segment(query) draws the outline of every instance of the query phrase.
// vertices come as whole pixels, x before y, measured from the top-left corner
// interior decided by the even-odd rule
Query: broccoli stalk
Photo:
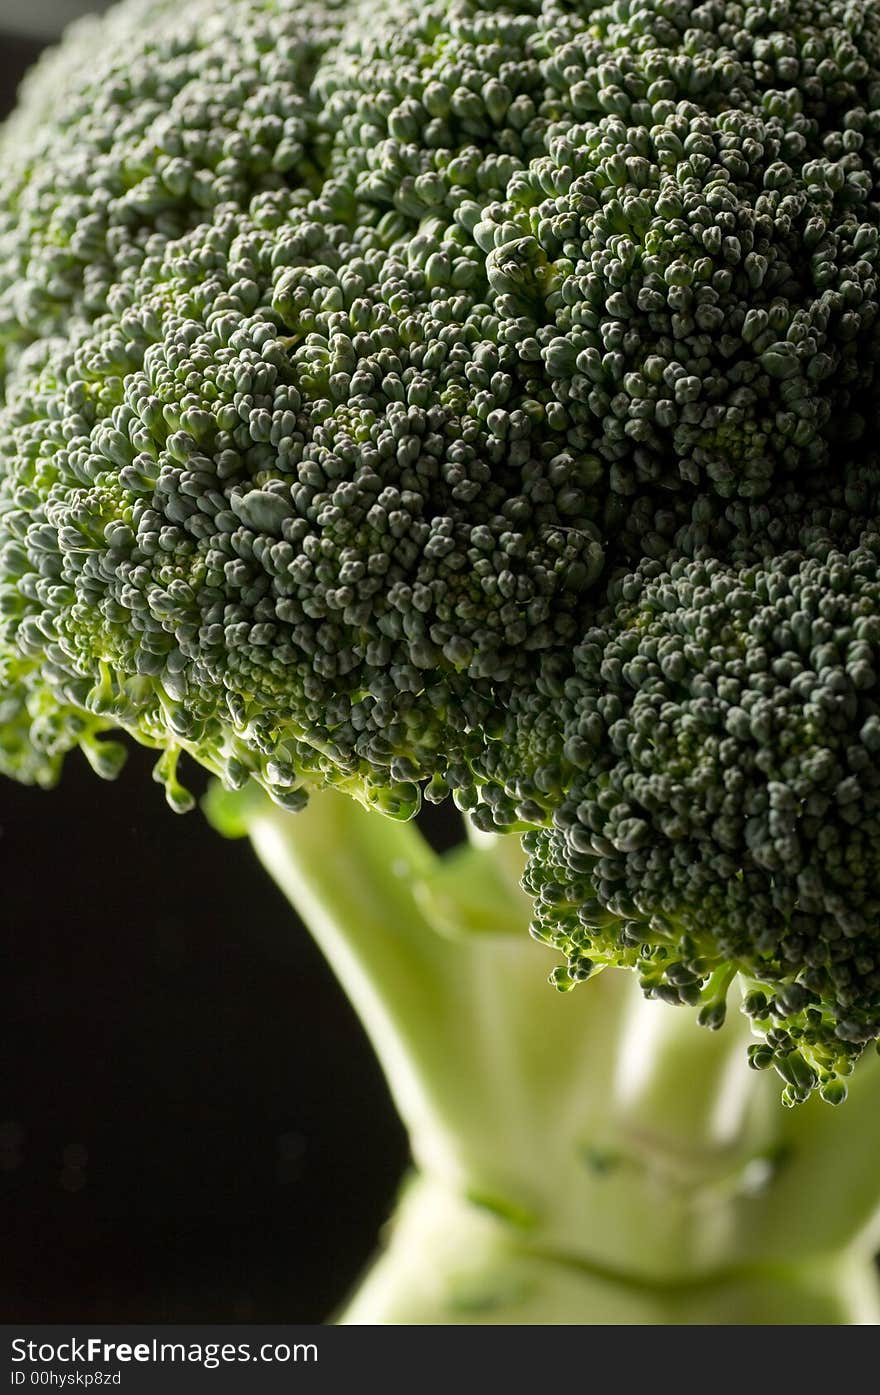
[[[776,1085],[745,1063],[747,1019],[734,1013],[721,1031],[709,1035],[689,1017],[643,999],[632,975],[610,968],[579,992],[559,997],[541,976],[541,949],[527,938],[528,904],[517,884],[517,839],[479,836],[442,856],[432,851],[415,824],[392,821],[331,790],[314,797],[302,814],[290,815],[260,795],[231,796],[217,789],[207,803],[212,820],[225,834],[248,834],[260,861],[306,922],[366,1028],[409,1136],[413,1161],[379,1257],[338,1318],[344,1323],[872,1323],[880,1320],[880,1296],[873,1266],[880,1189],[871,1160],[880,1130],[880,1062],[861,1063],[845,1111],[832,1111],[816,1099],[794,1111],[781,1109]]]

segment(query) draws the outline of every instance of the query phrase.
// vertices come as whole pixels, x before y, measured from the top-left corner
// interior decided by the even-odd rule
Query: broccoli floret
[[[319,187],[320,139],[307,93],[319,57],[337,37],[340,0],[322,0],[287,9],[259,0],[219,9],[213,0],[131,0],[103,20],[87,19],[72,31],[62,49],[47,56],[27,80],[19,109],[6,125],[0,146],[5,185],[0,205],[0,370],[20,345],[106,312],[111,289],[153,263],[166,245],[191,228],[208,225],[223,206],[245,207],[259,193]]]
[[[825,545],[740,571],[713,561],[647,566],[621,584],[613,620],[588,632],[575,654],[575,676],[566,683],[563,758],[567,764],[564,798],[554,810],[552,827],[526,836],[531,859],[526,884],[536,898],[536,934],[566,951],[569,966],[558,978],[565,987],[607,962],[634,964],[648,993],[676,1002],[703,1003],[702,1016],[712,1027],[722,1024],[726,986],[734,970],[755,982],[745,1005],[767,1036],[752,1052],[755,1065],[778,1065],[793,1102],[821,1082],[835,1098],[863,1043],[880,1035],[880,980],[875,929],[880,913],[880,777],[876,758],[880,743],[880,537],[874,532],[848,555]]]
[[[118,726],[161,752],[158,771],[176,808],[189,802],[175,769],[186,751],[236,789],[254,779],[291,810],[327,783],[401,818],[452,789],[480,827],[526,830],[537,934],[565,951],[564,987],[606,963],[633,965],[654,995],[702,1003],[710,1026],[722,1020],[725,983],[735,971],[757,982],[746,1003],[764,1038],[754,1062],[778,1066],[793,1101],[820,1084],[828,1098],[880,1023],[873,954],[875,650],[880,231],[880,11],[875,3],[654,0],[399,0],[395,3],[131,0],[43,63],[0,143],[0,364],[7,379],[0,428],[0,664],[7,677],[0,770],[47,783],[73,745],[111,774],[119,751],[103,734]]]
[[[298,219],[277,199],[259,204],[269,226],[232,212],[171,244],[156,268],[111,292],[115,310],[75,340],[52,349],[32,377],[19,370],[8,393],[7,422],[13,443],[5,475],[6,634],[24,654],[45,656],[44,675],[67,702],[114,717],[150,742],[177,739],[211,767],[239,780],[251,769],[274,792],[296,801],[301,778],[362,779],[382,791],[405,760],[398,798],[415,799],[409,780],[434,768],[444,726],[477,727],[488,702],[486,683],[524,682],[532,653],[577,639],[577,598],[601,570],[603,554],[595,528],[565,526],[577,491],[570,471],[549,477],[533,467],[526,412],[504,410],[504,354],[494,340],[498,317],[455,285],[456,242],[447,239],[451,275],[438,279],[415,245],[404,259],[367,232],[354,243],[344,225],[319,220],[326,209],[309,205]]]

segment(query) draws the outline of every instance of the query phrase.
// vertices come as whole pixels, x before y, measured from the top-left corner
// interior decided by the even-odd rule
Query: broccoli
[[[125,0],[103,20],[82,23],[37,67],[0,139],[0,771],[48,787],[75,746],[105,778],[121,768],[121,732],[158,751],[156,773],[174,810],[191,808],[181,756],[218,777],[207,809],[224,832],[244,833],[310,923],[366,1020],[409,1128],[429,1191],[402,1209],[401,1252],[473,1224],[430,1190],[443,1173],[486,1214],[474,1245],[509,1267],[506,1283],[458,1309],[508,1313],[521,1265],[566,1266],[645,1290],[628,1320],[700,1321],[703,1275],[722,1274],[729,1314],[769,1310],[782,1224],[836,1145],[869,1118],[877,1068],[860,1057],[880,1036],[880,456],[880,4],[871,0],[334,0]],[[648,997],[693,1007],[702,1025],[718,1030],[738,997],[752,1066],[781,1076],[788,1122],[757,1075],[739,1077],[738,1127],[710,1124],[744,1047],[734,1023],[714,1038],[637,1005],[630,969]],[[532,1044],[504,1039],[514,1082],[490,1110],[448,1080],[504,1014]],[[512,1107],[530,1076],[571,1116],[542,1161],[516,1163],[525,1118]],[[707,1192],[727,1196],[743,1233],[719,1255],[703,1251],[682,1185],[699,1159]],[[853,1161],[852,1198],[803,1253],[863,1258],[874,1200]],[[422,803],[454,797],[471,841],[442,860],[430,853],[411,821]],[[602,972],[602,981],[563,1003],[541,986],[540,960],[510,930],[531,917],[533,937],[563,954],[550,978],[563,991]],[[647,1081],[631,1107],[604,1104],[596,1085],[638,1058]],[[674,1262],[648,1194],[660,1175],[689,1239]],[[397,1312],[405,1265],[375,1279],[355,1313]],[[836,1298],[815,1320],[868,1320],[878,1300],[861,1284],[859,1302]],[[565,1197],[575,1216],[592,1208],[583,1246],[565,1233]],[[748,1207],[756,1158],[767,1167],[766,1200]],[[808,1163],[776,1166],[808,1138]],[[571,1322],[576,1302],[537,1310]],[[665,1162],[645,1162],[652,1132]]]

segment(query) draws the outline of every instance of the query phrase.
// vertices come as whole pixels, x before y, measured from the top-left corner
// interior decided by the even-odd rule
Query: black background
[[[175,817],[150,777],[151,756],[135,749],[121,778],[110,786],[96,779],[78,752],[70,757],[60,788],[48,793],[0,781],[0,1252],[0,1318],[7,1322],[320,1321],[342,1300],[370,1255],[406,1162],[406,1145],[369,1046],[321,957],[244,843],[221,842],[198,814]],[[0,35],[0,109],[11,106],[17,81],[40,45]]]

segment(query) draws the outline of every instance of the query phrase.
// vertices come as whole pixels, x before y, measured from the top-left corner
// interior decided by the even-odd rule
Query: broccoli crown
[[[81,26],[38,68],[0,139],[0,678],[0,770],[50,784],[67,749],[80,745],[100,773],[114,774],[122,751],[105,733],[119,727],[162,752],[157,770],[176,808],[189,803],[175,769],[184,750],[236,788],[253,778],[291,809],[326,782],[400,817],[451,789],[482,827],[526,829],[538,935],[566,953],[560,987],[607,963],[632,964],[655,995],[703,1004],[704,1020],[718,1026],[732,973],[754,981],[746,1003],[762,1036],[754,1064],[776,1064],[792,1101],[819,1084],[830,1099],[865,1042],[880,1035],[880,981],[873,961],[877,705],[880,50],[879,0],[433,0],[305,0],[127,0],[106,19]]]

